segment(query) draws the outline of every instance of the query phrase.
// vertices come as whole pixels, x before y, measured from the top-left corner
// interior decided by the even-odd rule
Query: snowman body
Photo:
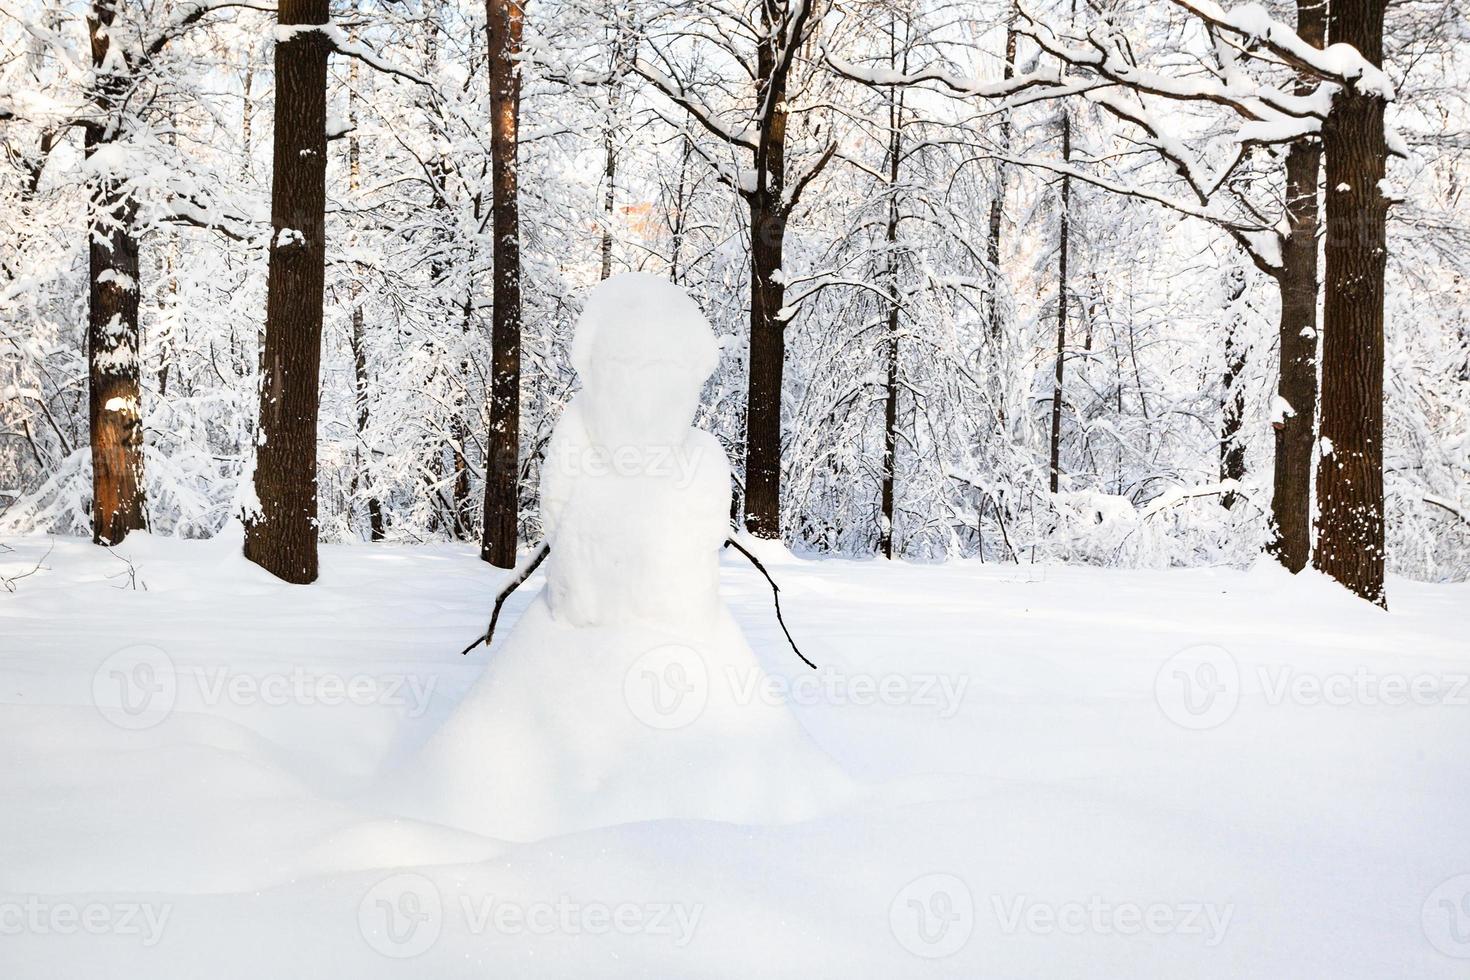
[[[692,425],[702,385],[717,364],[718,348],[704,316],[682,290],[652,276],[629,274],[607,280],[590,295],[571,354],[583,386],[558,420],[543,463],[541,502],[548,556],[545,587],[505,637],[488,650],[488,667],[419,757],[417,793],[437,820],[518,841],[638,820],[692,817],[748,823],[790,822],[817,815],[853,795],[851,781],[804,732],[788,705],[765,696],[769,680],[718,594],[718,556],[729,530],[730,466],[719,440]]]

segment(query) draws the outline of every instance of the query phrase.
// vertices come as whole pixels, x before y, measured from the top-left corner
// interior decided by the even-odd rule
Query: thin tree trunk
[[[686,185],[691,153],[689,140],[687,136],[681,142],[681,151],[678,183],[673,214],[671,218],[671,238],[670,279],[676,284],[681,282],[681,265],[683,241],[687,219],[686,214]]]
[[[772,22],[773,6],[766,4],[761,7],[765,37],[757,49],[757,91],[769,113],[764,115],[755,162],[757,188],[746,196],[750,212],[751,262],[750,357],[747,395],[745,485],[745,523],[748,531],[759,538],[780,539],[780,521],[782,441],[781,418],[785,347],[783,311],[785,294],[782,264],[788,214],[785,199],[786,74],[778,64],[778,39]]]
[[[1061,416],[1063,403],[1066,332],[1068,311],[1068,269],[1070,226],[1070,178],[1065,175],[1061,176],[1056,351],[1050,434],[1050,490],[1054,493],[1059,490]],[[1070,160],[1071,146],[1071,130],[1069,116],[1064,106],[1061,117],[1062,153],[1064,164]]]
[[[89,302],[87,339],[90,443],[93,471],[93,540],[100,544],[118,544],[130,531],[146,527],[141,386],[141,341],[139,329],[139,250],[135,232],[136,206],[119,180],[102,176],[91,189],[89,228]],[[119,108],[128,82],[125,71],[112,66],[124,61],[110,58],[110,31],[116,12],[113,0],[95,0],[89,20],[92,61],[95,72],[93,103],[99,120],[84,127],[84,147],[87,158],[115,137],[110,121]]]
[[[1245,447],[1240,438],[1244,413],[1244,395],[1237,383],[1245,370],[1245,350],[1237,335],[1244,318],[1237,312],[1233,312],[1231,322],[1227,328],[1224,345],[1225,368],[1222,377],[1222,427],[1220,445],[1220,466],[1219,473],[1221,481],[1241,481],[1245,474]],[[1244,270],[1238,267],[1231,270],[1230,306],[1234,307],[1244,296],[1246,281]],[[1226,509],[1231,509],[1237,501],[1237,495],[1233,491],[1220,494],[1220,503]]]
[[[351,308],[351,344],[354,366],[357,445],[356,452],[357,463],[352,482],[352,492],[354,499],[361,484],[371,482],[367,466],[370,456],[367,446],[367,432],[370,420],[370,408],[368,394],[369,379],[365,322],[360,286],[354,277],[349,288]],[[355,91],[358,77],[357,61],[353,59],[349,66],[348,123],[349,192],[355,198],[361,187],[360,143],[355,131],[357,120]],[[367,502],[370,541],[382,541],[385,535],[382,506],[376,496],[370,495]]]
[[[1384,490],[1383,486],[1384,286],[1387,206],[1380,185],[1386,170],[1385,100],[1350,88],[1337,92],[1322,131],[1326,166],[1326,264],[1322,367],[1321,418],[1322,452],[1317,471],[1318,518],[1315,566],[1367,600],[1386,606],[1384,587]],[[1381,64],[1385,0],[1334,0],[1329,20],[1329,42],[1351,45],[1373,64]]]
[[[1002,336],[1004,315],[1002,292],[1003,277],[1000,273],[1001,240],[1007,172],[1005,163],[997,160],[994,193],[990,206],[987,245],[987,256],[991,281],[990,330],[993,343],[999,345]],[[1007,26],[1003,78],[1008,80],[1014,77],[1018,35],[1013,11]],[[1000,115],[998,144],[1002,152],[1010,152],[1011,119],[1008,111]]]
[[[517,540],[518,505],[521,309],[517,156],[520,76],[517,60],[521,50],[523,14],[519,0],[486,0],[491,108],[493,267],[492,369],[483,528],[481,547],[481,559],[503,568],[514,567]]]
[[[275,46],[276,91],[272,189],[272,240],[269,260],[264,379],[262,389],[255,483],[258,511],[246,515],[245,556],[285,581],[304,584],[315,580],[318,573],[317,534],[317,434],[324,283],[324,255],[326,73],[330,44],[323,32],[307,29],[279,36]],[[282,27],[328,23],[328,0],[280,0],[277,21]]]
[[[1286,202],[1290,232],[1283,246],[1283,263],[1279,281],[1281,302],[1278,337],[1280,372],[1277,392],[1284,415],[1276,421],[1272,508],[1273,538],[1267,549],[1285,567],[1295,573],[1305,567],[1311,555],[1311,472],[1317,412],[1318,300],[1318,184],[1321,162],[1321,142],[1314,137],[1293,142],[1286,157]],[[1297,33],[1304,40],[1320,48],[1325,38],[1326,0],[1299,0],[1297,7]],[[1312,87],[1304,82],[1298,90],[1301,95],[1310,92]]]
[[[902,146],[901,135],[903,106],[901,89],[889,88],[890,135],[887,155],[888,171],[889,210],[885,239],[887,248],[888,282],[891,296],[888,314],[888,331],[884,348],[886,368],[884,411],[884,446],[880,505],[879,550],[888,560],[893,558],[895,505],[900,306],[898,244],[899,213],[897,191]],[[890,69],[897,69],[896,17],[890,31]]]
[[[745,522],[750,534],[770,539],[780,538],[781,402],[785,348],[784,323],[777,317],[784,305],[784,285],[779,274],[782,264],[786,218],[768,195],[755,195],[750,198],[751,243],[752,251],[749,378],[747,396],[745,491]]]
[[[604,219],[600,247],[600,280],[605,280],[611,275],[613,252],[613,226],[615,214],[615,192],[618,157],[615,127],[621,95],[624,54],[624,31],[621,21],[617,20],[617,3],[612,3],[609,12],[614,20],[614,36],[612,40],[612,69],[607,87],[608,115],[604,130]]]

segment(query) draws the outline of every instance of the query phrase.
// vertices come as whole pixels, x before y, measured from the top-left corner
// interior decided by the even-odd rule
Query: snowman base
[[[436,821],[508,840],[531,840],[603,826],[659,819],[702,819],[751,824],[796,823],[842,807],[858,796],[855,784],[807,735],[786,703],[771,700],[766,675],[725,607],[696,636],[628,622],[612,626],[575,626],[555,619],[543,593],[537,597],[506,638],[490,649],[487,668],[446,723],[419,754],[415,792],[417,806]]]

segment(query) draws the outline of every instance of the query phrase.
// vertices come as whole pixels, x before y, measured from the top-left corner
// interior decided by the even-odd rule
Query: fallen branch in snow
[[[804,656],[800,651],[785,624],[782,615],[779,600],[779,587],[759,560],[735,539],[731,537],[726,539],[725,546],[733,546],[751,562],[754,566],[766,579],[773,591],[773,600],[777,619],[790,645],[800,660],[812,669],[817,669],[817,665]]]
[[[461,655],[467,655],[470,651],[483,642],[488,648],[504,602],[520,585],[524,583],[546,558],[550,550],[549,544],[543,542],[517,566],[511,578],[496,595],[491,616],[485,634],[474,641],[461,651]]]
[[[138,579],[136,568],[130,560],[116,553],[110,545],[103,545],[110,555],[127,565],[126,569],[109,576],[108,579],[127,577],[127,582],[118,584],[115,588],[128,588],[134,591],[138,590],[140,583],[143,591],[148,591],[146,583]]]
[[[55,540],[53,536],[47,551],[37,562],[35,566],[28,571],[14,576],[0,576],[0,585],[6,592],[13,593],[17,590],[14,583],[20,579],[33,575],[42,569],[44,562],[54,548]],[[6,551],[14,551],[7,546]]]

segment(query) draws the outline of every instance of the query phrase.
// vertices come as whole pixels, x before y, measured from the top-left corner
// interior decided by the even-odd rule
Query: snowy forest
[[[0,781],[0,972],[8,976],[1077,976],[1460,976],[1470,952],[1470,794],[1464,779],[1470,665],[1470,5],[1447,0],[0,0]]]
[[[450,0],[360,5],[160,2],[6,5],[3,25],[0,331],[0,528],[121,539],[131,530],[203,538],[244,517],[257,561],[293,582],[314,577],[310,540],[476,541],[499,566],[539,536],[535,494],[548,435],[575,386],[566,351],[583,290],[620,270],[658,273],[696,296],[726,348],[699,413],[736,462],[736,514],[753,533],[821,554],[1157,567],[1249,562],[1265,548],[1295,571],[1311,561],[1368,599],[1383,600],[1383,569],[1424,580],[1462,580],[1470,569],[1470,325],[1467,321],[1467,11],[1451,0],[1358,5],[1223,9],[1212,3],[575,3],[458,5]]]

